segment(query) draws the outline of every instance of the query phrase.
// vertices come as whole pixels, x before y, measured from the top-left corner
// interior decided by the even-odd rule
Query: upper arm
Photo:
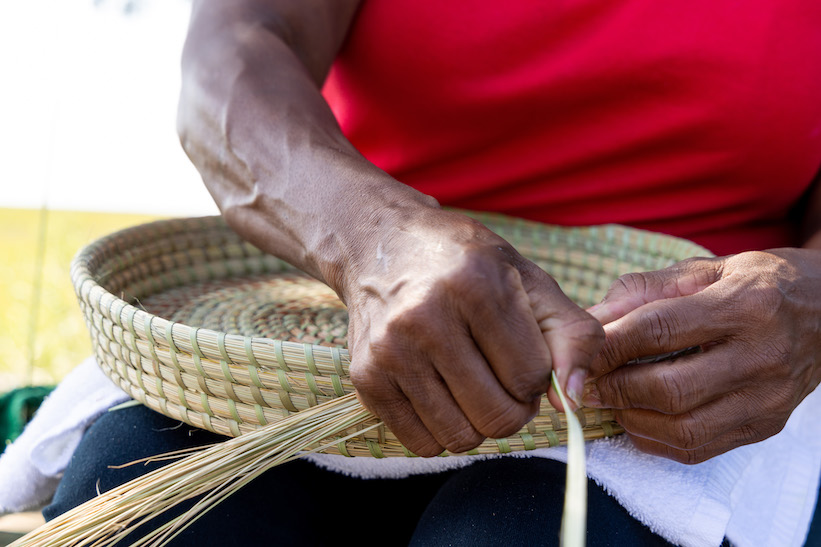
[[[196,0],[193,5],[190,25],[183,56],[183,66],[196,61],[197,57],[206,53],[212,45],[226,35],[235,40],[251,39],[255,32],[262,30],[275,36],[290,49],[306,68],[317,86],[321,86],[346,36],[361,0]],[[258,51],[257,55],[265,55],[265,51]]]

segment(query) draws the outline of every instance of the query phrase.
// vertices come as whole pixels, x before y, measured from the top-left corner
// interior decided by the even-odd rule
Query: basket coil
[[[238,436],[291,414],[354,391],[348,375],[347,318],[345,307],[330,288],[238,238],[218,216],[160,221],[129,228],[96,241],[79,252],[72,263],[72,279],[100,366],[106,374],[133,398],[170,417],[222,435]],[[551,274],[569,297],[585,308],[600,300],[613,280],[623,273],[659,269],[691,256],[710,256],[709,252],[689,241],[615,225],[578,228],[557,227],[496,215],[472,215],[512,244],[523,255]],[[518,433],[506,439],[488,439],[470,453],[503,453],[558,445],[566,442],[566,418],[543,397],[539,414]],[[351,456],[413,456],[385,427],[342,441],[326,451]],[[588,440],[623,432],[610,411],[583,408],[576,412]]]

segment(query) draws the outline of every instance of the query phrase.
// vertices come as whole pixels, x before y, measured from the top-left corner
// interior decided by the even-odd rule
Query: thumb
[[[548,347],[560,387],[577,406],[581,406],[581,398],[584,388],[584,383],[592,362],[600,350],[604,342],[604,332],[600,323],[593,317],[571,302],[566,308],[559,310],[546,321],[541,322],[542,332]],[[562,409],[561,402],[551,383],[548,395],[551,404],[556,408]]]
[[[584,382],[593,360],[599,352],[604,342],[604,332],[602,324],[572,301],[562,292],[555,280],[542,270],[533,267],[532,275],[525,276],[526,283],[525,288],[529,297],[531,308],[549,352],[551,367],[555,370],[559,385],[573,402],[580,406]],[[548,393],[549,401],[555,408],[562,409],[561,402],[551,383]]]
[[[661,270],[623,274],[611,285],[602,302],[586,310],[603,325],[616,320],[647,303],[659,300],[692,295],[703,290],[721,278],[724,260],[719,258],[691,258]]]

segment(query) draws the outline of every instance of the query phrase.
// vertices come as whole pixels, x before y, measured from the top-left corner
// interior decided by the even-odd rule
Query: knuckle
[[[499,280],[503,287],[523,287],[523,274],[519,269],[512,265],[505,264],[500,270],[499,275]],[[533,275],[525,273],[524,275]]]
[[[546,392],[549,386],[550,380],[550,374],[546,369],[524,371],[516,374],[505,387],[509,394],[519,401],[524,402],[528,402]]]
[[[623,365],[627,360],[620,351],[624,344],[612,343],[608,341],[602,345],[599,355],[600,359],[596,361],[605,364],[603,370],[595,371],[599,374],[605,374],[619,366]]]
[[[740,444],[751,444],[768,438],[781,432],[786,424],[788,416],[780,416],[775,416],[771,419],[748,423],[743,425],[739,428],[740,438]]]
[[[672,441],[675,447],[687,451],[694,450],[708,443],[712,438],[709,427],[705,424],[705,420],[696,418],[692,414],[688,413],[678,417],[673,423],[672,430],[673,436]]]
[[[434,320],[415,309],[390,319],[377,331],[372,333],[367,345],[365,353],[369,355],[370,360],[384,370],[406,370],[409,364],[424,360],[423,355],[429,352],[437,344],[441,344],[442,330],[434,325]]]
[[[657,380],[656,392],[662,395],[660,401],[659,410],[666,413],[673,414],[680,414],[692,409],[695,396],[697,389],[689,376],[677,369],[668,367],[660,370]]]
[[[794,371],[792,350],[789,344],[777,340],[773,338],[766,341],[762,346],[760,350],[762,358],[767,362],[775,374],[782,377],[792,377]]]
[[[765,425],[761,424],[757,425],[751,424],[746,424],[739,428],[736,433],[736,440],[737,444],[742,445],[754,443],[764,439],[778,432],[781,429],[770,425]]]
[[[696,292],[699,288],[708,286],[714,283],[720,279],[722,262],[720,258],[692,257],[681,261],[669,268],[675,274],[670,278],[673,284],[674,294],[690,294]]]
[[[512,404],[508,406],[500,406],[491,410],[484,415],[472,422],[477,431],[486,437],[495,438],[502,438],[510,436],[514,434],[521,429],[530,418],[531,413],[529,405],[518,405]]]
[[[784,421],[791,414],[798,402],[798,397],[796,393],[797,386],[790,382],[778,388],[770,388],[769,393],[769,400],[765,407],[768,407],[768,414],[772,416],[784,417]]]
[[[417,445],[417,444],[406,445],[406,447],[411,453],[421,457],[428,458],[438,456],[443,452],[444,448],[435,441],[431,440]]]
[[[380,401],[372,411],[380,417],[406,448],[414,454],[424,457],[429,457],[441,454],[443,447],[438,441],[424,426],[415,412],[406,404],[396,398]]]
[[[378,335],[374,336],[375,344],[380,347],[388,347],[393,344],[416,337],[423,336],[426,334],[427,326],[430,322],[431,312],[425,302],[414,306],[391,311],[378,333]]]
[[[614,294],[623,293],[643,295],[647,292],[647,288],[648,286],[646,277],[641,273],[627,273],[618,277],[611,287],[609,292]]]
[[[680,463],[687,465],[693,465],[702,463],[714,455],[705,449],[703,448],[698,448],[691,450],[671,450],[671,459]]]
[[[642,327],[648,335],[654,340],[658,347],[663,348],[673,347],[675,344],[674,333],[678,332],[679,325],[674,313],[669,310],[651,309],[642,318]]]
[[[596,379],[596,386],[600,397],[603,403],[612,408],[619,409],[626,409],[632,407],[631,387],[620,374],[607,374]]]
[[[577,338],[589,344],[594,345],[597,351],[604,343],[605,339],[605,332],[603,326],[593,317],[585,312],[582,312],[582,315],[576,323],[574,328]]]
[[[721,452],[716,452],[714,447],[700,447],[693,449],[681,449],[655,441],[644,439],[639,437],[631,436],[634,442],[639,449],[644,452],[666,458],[685,465],[692,465],[701,463]]]
[[[504,308],[513,304],[512,299],[518,299],[520,305],[529,305],[528,296],[523,287],[522,273],[513,265],[501,259],[498,254],[481,250],[467,253],[443,273],[434,286],[432,291],[434,295],[441,297],[444,301],[455,302],[455,306],[461,309],[474,309],[480,311],[489,307],[495,311],[501,312]]]
[[[479,283],[486,282],[489,277],[490,272],[498,267],[498,261],[493,260],[487,253],[471,250],[473,251],[463,253],[460,258],[448,270],[444,272],[441,278],[441,282],[447,289],[461,292],[472,293],[470,286],[475,283]]]
[[[581,311],[571,310],[571,314],[566,314],[562,317],[563,322],[558,328],[563,337],[571,341],[571,347],[577,352],[579,356],[585,356],[589,362],[594,358],[605,345],[605,333],[601,324],[594,318],[585,312]]]
[[[389,370],[390,366],[394,361],[390,356],[390,351],[391,345],[378,340],[371,340],[367,342],[367,346],[361,345],[357,347],[357,353],[353,354],[350,369],[350,373],[351,377],[354,382],[358,380],[364,382],[368,381],[371,377],[381,372],[385,372]]]
[[[485,437],[471,427],[467,427],[462,424],[454,424],[445,427],[439,430],[437,435],[439,443],[447,450],[454,453],[459,453],[468,451],[476,447],[483,441]]]
[[[352,383],[356,389],[364,393],[368,393],[372,387],[378,386],[382,380],[382,375],[375,371],[373,367],[367,365],[356,361],[351,364],[349,371],[349,376]]]
[[[396,431],[402,431],[397,428],[391,426],[391,430],[397,435],[404,446],[412,453],[421,457],[432,457],[440,455],[446,449],[430,434],[401,435]]]
[[[782,259],[771,253],[766,251],[756,250],[751,250],[736,256],[751,266],[758,266],[762,268],[777,268]]]

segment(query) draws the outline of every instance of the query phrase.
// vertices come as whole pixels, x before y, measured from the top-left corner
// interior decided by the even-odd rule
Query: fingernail
[[[594,408],[602,408],[602,405],[596,383],[592,382],[587,384],[582,400],[584,406]]]
[[[581,396],[584,389],[584,383],[586,376],[586,371],[578,369],[572,372],[568,380],[566,387],[566,392],[568,396],[575,404],[579,408],[582,404],[582,400]]]

